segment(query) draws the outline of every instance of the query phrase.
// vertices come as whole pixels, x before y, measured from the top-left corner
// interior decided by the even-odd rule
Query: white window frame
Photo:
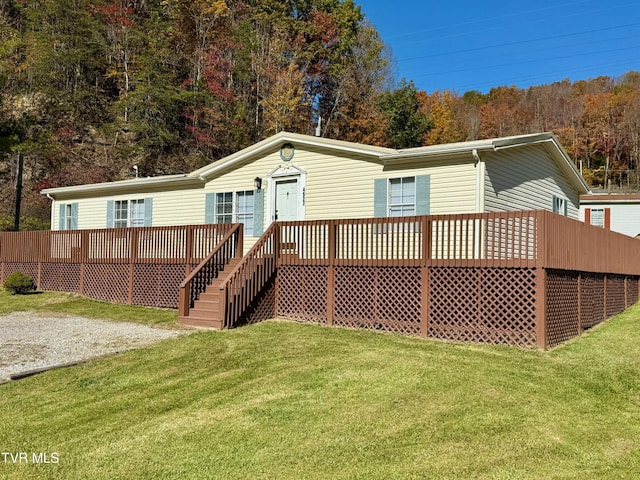
[[[605,227],[605,212],[604,208],[592,208],[590,211],[590,225],[591,225],[603,228]]]
[[[416,176],[409,176],[405,177],[401,177],[389,178],[387,182],[387,217],[410,216],[415,216],[417,209],[416,200],[417,202],[416,181]],[[401,199],[400,203],[392,203],[392,182],[395,183],[399,181],[400,185],[401,193]],[[413,183],[413,194],[412,192],[413,202],[405,202],[404,193],[404,185],[410,181]],[[392,209],[400,208],[400,214],[392,214]],[[405,213],[405,209],[412,208],[412,213]]]
[[[255,193],[252,189],[234,192],[216,192],[214,218],[214,223],[242,223],[244,226],[244,234],[249,237],[253,236],[255,212],[254,211]],[[239,211],[239,204],[241,196],[252,199],[246,203],[246,211],[242,212]],[[231,205],[231,211],[220,211],[221,205]],[[231,201],[226,201],[229,196]]]
[[[552,212],[563,216],[567,216],[568,206],[568,200],[563,197],[553,196],[553,205]]]
[[[71,224],[72,220],[72,206],[69,202],[68,204],[65,204],[63,222],[64,230],[71,230],[72,228]]]
[[[130,199],[125,200],[114,200],[113,217],[113,228],[120,228],[139,227],[144,226],[145,218],[145,199]],[[141,205],[142,207],[137,209],[134,207]]]

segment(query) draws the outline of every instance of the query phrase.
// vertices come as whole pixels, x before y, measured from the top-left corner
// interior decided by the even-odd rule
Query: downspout
[[[54,207],[53,207],[55,200],[51,195],[52,194],[47,193],[46,196],[52,202],[51,206],[50,221],[50,230],[54,230],[53,225],[54,227]]]
[[[476,203],[475,207],[476,213],[484,213],[484,163],[480,157],[477,149],[472,149],[472,155],[475,161],[474,165],[476,169]]]

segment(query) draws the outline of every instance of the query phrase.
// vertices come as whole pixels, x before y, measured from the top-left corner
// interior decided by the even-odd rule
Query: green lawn
[[[640,465],[640,306],[636,306],[569,344],[546,353],[503,347],[454,344],[310,325],[273,321],[225,332],[199,332],[121,355],[0,385],[1,410],[0,452],[27,452],[30,463],[16,464],[0,456],[0,478],[123,479],[207,478],[270,479],[334,478],[339,479],[404,478],[569,479],[638,478]],[[32,453],[57,453],[58,464],[32,464]]]

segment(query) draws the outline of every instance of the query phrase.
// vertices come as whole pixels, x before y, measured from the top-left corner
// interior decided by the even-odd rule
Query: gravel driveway
[[[167,338],[171,338],[190,332],[186,330],[176,330],[156,328],[134,323],[108,321],[69,316],[44,316],[31,312],[17,312],[0,317],[0,383],[22,376],[26,373],[79,362],[151,344]]]

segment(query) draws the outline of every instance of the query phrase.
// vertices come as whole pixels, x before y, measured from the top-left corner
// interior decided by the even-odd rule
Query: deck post
[[[578,318],[578,335],[581,335],[583,332],[582,297],[582,272],[578,272],[577,289],[578,290],[577,295],[578,308],[577,312]]]
[[[189,315],[190,305],[190,285],[191,284],[187,283],[184,288],[179,288],[178,313],[178,317],[186,317]]]
[[[535,275],[536,313],[536,343],[540,349],[544,350],[548,349],[546,322],[547,284],[547,274],[546,270],[547,256],[547,237],[548,231],[546,227],[547,211],[536,212],[537,224],[537,241],[538,247],[536,259]]]
[[[327,288],[327,304],[326,317],[327,325],[332,326],[334,319],[335,284],[335,269],[336,247],[336,221],[331,219],[328,223],[328,255]]]
[[[185,278],[191,273],[191,266],[193,254],[193,232],[194,226],[190,225],[186,227],[185,237]]]
[[[421,276],[420,293],[420,336],[426,339],[429,335],[429,320],[430,316],[429,307],[429,295],[431,278],[430,277],[430,269],[431,257],[430,253],[431,245],[431,231],[432,227],[428,216],[423,216],[421,221],[422,237],[422,247],[420,263]]]
[[[236,247],[235,258],[240,259],[242,259],[244,255],[244,248],[243,244],[244,240],[244,224],[240,224],[240,227],[237,233],[237,240]]]

